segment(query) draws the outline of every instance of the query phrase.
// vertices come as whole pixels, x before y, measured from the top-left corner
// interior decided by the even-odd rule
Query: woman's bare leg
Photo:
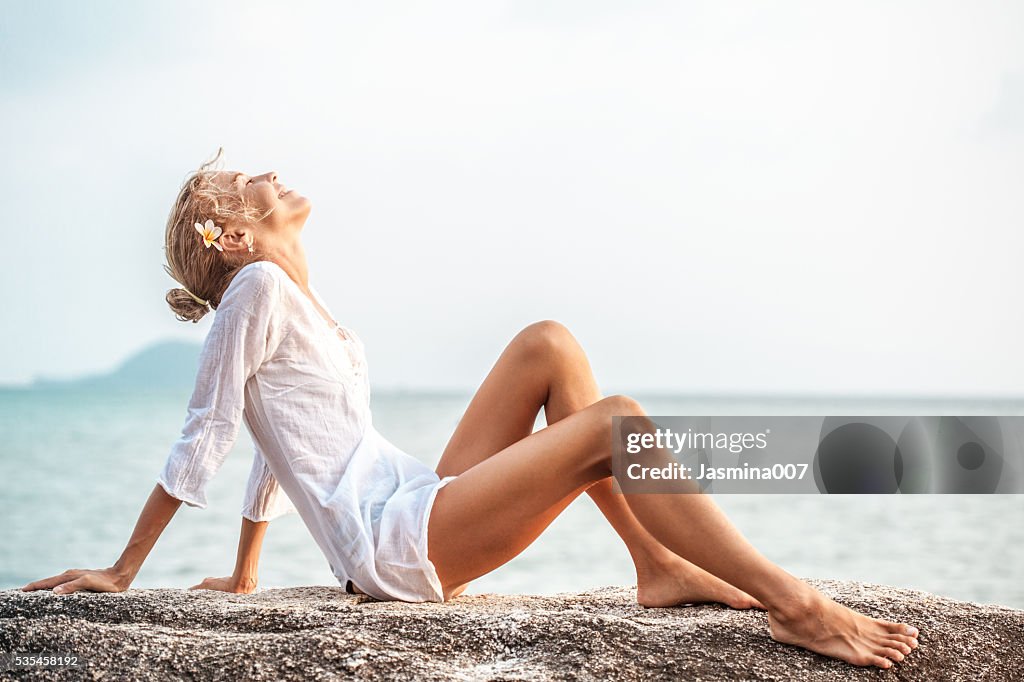
[[[526,548],[551,521],[552,511],[568,497],[611,475],[610,417],[645,414],[637,402],[623,396],[610,396],[517,442],[472,467],[439,491],[428,522],[429,554],[446,592],[497,568]],[[916,644],[917,630],[905,624],[866,617],[832,601],[766,559],[732,525],[707,494],[650,494],[624,496],[631,510],[646,530],[672,551],[760,600],[766,606],[773,638],[856,664],[887,668],[904,658]]]
[[[474,396],[442,456],[437,468],[439,476],[459,475],[488,457],[531,434],[539,411],[543,408],[548,426],[599,401],[602,397],[585,352],[565,326],[553,321],[544,321],[527,326],[507,346]],[[628,548],[637,574],[637,601],[644,606],[659,607],[710,601],[725,603],[735,608],[763,607],[749,595],[701,569],[664,547],[638,522],[622,496],[614,491],[611,478],[604,478],[585,489]],[[579,494],[578,489],[550,509],[544,520],[544,528]]]

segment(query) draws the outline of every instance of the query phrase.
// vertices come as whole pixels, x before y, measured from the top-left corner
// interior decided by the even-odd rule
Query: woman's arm
[[[221,578],[208,577],[190,589],[207,589],[246,594],[254,592],[258,583],[258,564],[263,541],[269,521],[256,522],[243,517],[237,554],[235,569],[232,576]]]
[[[24,591],[51,589],[58,594],[67,594],[82,590],[105,592],[120,592],[128,589],[155,543],[179,507],[182,501],[167,494],[158,483],[151,493],[138,519],[134,531],[120,557],[110,568],[96,570],[72,569],[59,575],[33,582],[23,587]]]
[[[279,268],[247,267],[239,271],[224,294],[200,354],[196,382],[188,407],[188,414],[180,437],[173,445],[153,491],[140,516],[133,535],[118,561],[110,568],[98,570],[73,570],[25,585],[24,590],[52,589],[61,594],[83,589],[98,591],[124,591],[130,585],[152,547],[182,502],[201,508],[206,506],[205,488],[233,447],[244,416],[246,383],[273,352],[281,333],[275,320],[281,285]]]

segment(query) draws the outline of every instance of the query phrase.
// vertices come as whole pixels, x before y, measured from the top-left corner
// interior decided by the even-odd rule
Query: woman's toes
[[[917,639],[909,636],[903,635],[894,634],[889,636],[892,640],[903,643],[905,645],[910,649],[916,648],[918,644]]]
[[[911,647],[907,644],[903,642],[892,640],[893,641],[886,642],[885,645],[891,648],[896,649],[903,653],[904,655],[908,655],[911,651]]]
[[[879,656],[874,656],[869,659],[869,664],[880,668],[887,669],[891,667],[893,663],[890,659]]]
[[[893,648],[884,648],[879,652],[884,656],[897,662],[904,660],[905,656],[902,652],[897,649]]]
[[[739,597],[733,602],[728,604],[731,606],[738,609],[746,609],[757,608],[764,609],[764,607],[758,600],[743,593],[743,596]]]
[[[884,626],[890,633],[906,636],[917,637],[919,633],[917,628],[904,623],[900,623],[896,622],[877,619],[877,622]]]

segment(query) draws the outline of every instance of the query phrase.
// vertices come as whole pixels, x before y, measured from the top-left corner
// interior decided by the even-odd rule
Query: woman
[[[232,447],[243,419],[257,447],[248,485],[235,573],[226,578],[208,578],[196,587],[242,592],[255,590],[259,550],[269,520],[295,508],[318,543],[342,585],[382,600],[445,601],[459,594],[468,583],[509,561],[527,547],[577,495],[586,491],[624,541],[636,565],[639,603],[650,608],[713,600],[737,608],[766,608],[773,638],[856,664],[887,668],[917,647],[917,630],[905,624],[870,618],[841,606],[768,561],[741,536],[706,494],[617,494],[612,487],[609,427],[612,415],[644,415],[639,403],[625,396],[601,397],[583,349],[563,326],[548,320],[528,326],[510,342],[473,398],[434,471],[392,445],[373,427],[363,343],[352,330],[339,325],[310,283],[301,233],[310,210],[309,200],[279,183],[275,172],[257,176],[213,170],[213,160],[189,177],[180,192],[166,227],[167,270],[184,287],[168,291],[167,300],[179,319],[197,321],[211,308],[218,311],[201,353],[198,375],[181,438],[175,443],[124,552],[111,568],[73,571],[25,585],[25,590],[50,589],[57,593],[127,590],[155,542],[180,505],[205,506],[204,488]],[[543,407],[549,427],[532,434],[534,419]]]

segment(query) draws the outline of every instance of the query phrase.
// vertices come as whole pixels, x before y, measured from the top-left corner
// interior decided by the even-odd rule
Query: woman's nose
[[[264,174],[263,176],[269,183],[273,184],[277,183],[278,175],[276,171],[272,171]]]

